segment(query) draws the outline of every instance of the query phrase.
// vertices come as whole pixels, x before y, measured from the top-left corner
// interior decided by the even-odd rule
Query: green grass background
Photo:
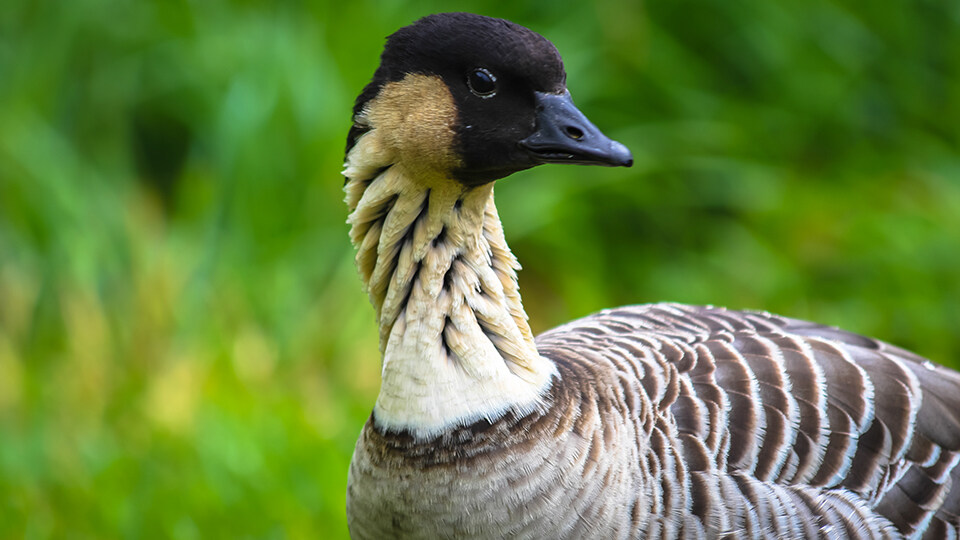
[[[354,272],[342,200],[342,153],[353,99],[374,72],[385,35],[427,12],[461,9],[510,18],[549,37],[565,57],[570,88],[578,104],[597,125],[632,149],[637,163],[630,170],[550,166],[518,174],[497,184],[498,200],[508,239],[524,266],[520,284],[535,331],[612,305],[665,300],[761,309],[842,326],[911,348],[942,363],[960,367],[960,4],[943,0],[892,0],[881,5],[827,0],[701,0],[498,2],[209,2],[175,0],[42,2],[13,0],[0,9],[0,538],[334,538],[346,536],[344,509],[346,474],[354,440],[376,397],[379,364],[373,315]]]

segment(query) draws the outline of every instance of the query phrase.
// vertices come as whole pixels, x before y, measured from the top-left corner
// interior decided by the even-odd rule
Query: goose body
[[[559,55],[546,38],[510,22],[467,14],[439,14],[422,19],[390,36],[374,78],[358,98],[348,142],[345,188],[358,269],[379,319],[383,383],[371,417],[361,432],[349,470],[347,519],[353,538],[956,538],[960,526],[960,374],[886,343],[829,327],[767,314],[671,304],[649,304],[606,310],[533,337],[519,297],[515,259],[506,244],[494,202],[494,181],[520,169],[551,162],[630,166],[630,152],[601,133],[572,105]]]

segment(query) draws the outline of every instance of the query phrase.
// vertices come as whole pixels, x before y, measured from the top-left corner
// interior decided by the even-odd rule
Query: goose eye
[[[489,70],[482,68],[477,68],[469,73],[467,77],[467,83],[472,93],[482,98],[488,98],[494,96],[497,90],[496,78]]]

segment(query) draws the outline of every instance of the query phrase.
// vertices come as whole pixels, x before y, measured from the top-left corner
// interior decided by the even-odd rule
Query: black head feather
[[[463,165],[452,174],[466,185],[484,183],[548,161],[593,162],[558,152],[552,147],[544,151],[542,143],[535,152],[522,143],[537,132],[544,107],[538,96],[557,95],[569,97],[566,91],[566,77],[561,57],[552,43],[535,32],[506,20],[465,13],[444,13],[425,17],[389,36],[379,66],[370,82],[357,99],[354,108],[355,118],[388,83],[401,81],[411,73],[439,77],[449,90],[456,108],[454,151]],[[367,126],[355,125],[348,135],[347,148],[348,152]],[[595,131],[606,140],[569,101],[569,105],[587,126],[573,130],[578,133]],[[495,93],[477,92],[477,85],[488,82],[495,79]]]
[[[371,81],[357,98],[353,111],[356,115],[369,100],[376,96],[385,83],[402,80],[409,73],[432,74],[451,79],[466,78],[467,70],[477,67],[485,67],[504,74],[510,73],[535,90],[546,92],[561,92],[565,87],[565,73],[560,55],[551,42],[537,33],[510,21],[468,13],[457,12],[428,15],[388,36],[379,66]]]

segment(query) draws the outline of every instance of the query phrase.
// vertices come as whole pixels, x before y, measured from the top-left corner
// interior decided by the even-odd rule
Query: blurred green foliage
[[[181,0],[37,2],[14,0],[0,9],[0,538],[308,538],[345,536],[344,495],[351,446],[377,395],[379,360],[373,316],[353,270],[339,176],[352,101],[373,72],[386,34],[424,14],[451,9],[443,2],[190,2]],[[940,0],[895,0],[882,6],[826,0],[676,0],[557,2],[463,2],[455,8],[513,19],[553,39],[565,57],[572,94],[593,122],[634,150],[636,165],[631,170],[550,166],[518,174],[497,186],[507,236],[526,269],[520,276],[526,304],[536,331],[607,306],[665,300],[762,309],[837,325],[887,339],[957,368],[960,360],[960,5]]]

